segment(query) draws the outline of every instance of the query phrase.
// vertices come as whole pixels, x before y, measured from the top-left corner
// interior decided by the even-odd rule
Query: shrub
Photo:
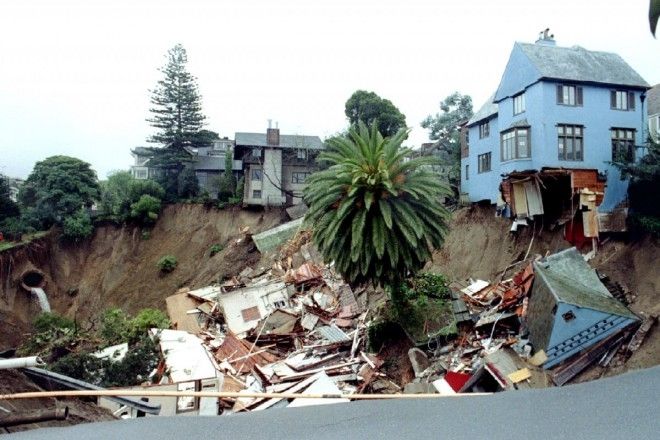
[[[81,209],[78,212],[64,219],[63,224],[63,238],[73,242],[78,242],[91,236],[93,232],[93,227],[91,219],[85,210]]]
[[[35,231],[24,218],[20,217],[10,217],[0,222],[0,232],[2,232],[5,239],[15,241],[20,241],[23,234],[30,233]]]
[[[54,313],[50,312],[44,312],[38,315],[33,324],[35,331],[39,333],[53,330],[64,329],[68,329],[75,330],[76,326],[75,322],[69,318],[63,317]]]
[[[161,209],[161,200],[148,194],[146,194],[141,196],[137,202],[131,204],[131,211],[130,216],[143,224],[154,223]]]
[[[159,310],[150,308],[145,308],[138,313],[129,323],[130,329],[130,336],[131,340],[135,340],[146,334],[147,330],[154,328],[165,329],[170,327],[170,321],[167,315],[163,312]]]
[[[178,262],[175,256],[171,255],[166,255],[161,257],[157,264],[157,265],[162,272],[168,273],[173,271],[177,267]]]
[[[111,308],[104,312],[101,318],[101,328],[99,334],[104,340],[105,345],[109,346],[124,342],[128,339],[130,330],[130,323],[127,315],[119,308]]]
[[[412,287],[417,295],[418,296],[423,296],[441,299],[448,299],[450,296],[449,283],[445,276],[441,274],[431,273],[420,273],[415,276],[412,281]]]
[[[223,246],[221,244],[217,244],[217,243],[210,247],[210,257],[212,257],[223,250]]]

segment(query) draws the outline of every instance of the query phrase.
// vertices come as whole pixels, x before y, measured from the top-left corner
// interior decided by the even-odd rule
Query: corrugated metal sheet
[[[335,326],[322,326],[314,331],[324,339],[331,343],[344,342],[351,340],[342,330]]]

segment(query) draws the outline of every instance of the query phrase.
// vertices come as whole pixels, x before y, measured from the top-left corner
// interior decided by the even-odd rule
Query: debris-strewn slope
[[[214,244],[226,245],[230,239],[240,237],[239,229],[247,225],[251,232],[261,232],[282,222],[282,211],[256,212],[241,210],[225,210],[207,209],[200,205],[185,204],[166,207],[156,225],[145,235],[143,229],[131,226],[120,227],[111,225],[97,227],[93,237],[88,241],[79,245],[65,245],[53,237],[42,239],[30,246],[0,254],[0,312],[9,324],[13,324],[14,331],[6,332],[0,329],[0,346],[9,346],[21,339],[20,333],[39,311],[39,305],[20,286],[20,277],[26,270],[35,269],[44,272],[46,284],[45,289],[55,312],[77,318],[85,326],[104,309],[116,305],[131,313],[145,307],[165,308],[164,298],[183,286],[199,287],[207,285],[225,275],[239,273],[244,266],[259,259],[259,255],[252,243],[244,243],[210,257],[210,248]],[[155,263],[165,254],[175,255],[179,265],[171,274],[162,275]]]
[[[523,258],[529,249],[529,255],[554,253],[571,246],[563,237],[562,229],[551,231],[541,226],[521,228],[517,234],[509,233],[510,221],[495,217],[493,208],[473,206],[456,211],[444,247],[436,253],[433,263],[426,269],[444,273],[452,280],[464,280],[471,277],[494,281],[498,281],[504,269]],[[647,237],[637,241],[610,238],[605,240],[589,264],[603,274],[633,292],[637,296],[629,308],[636,313],[660,314],[660,246],[657,239]],[[660,364],[660,333],[656,327],[651,332],[642,346],[622,367],[613,368],[606,372],[607,375],[621,372],[628,369],[644,368]],[[516,270],[509,270],[504,277],[510,277]],[[601,374],[600,370],[590,374]],[[530,248],[532,235],[534,239]]]

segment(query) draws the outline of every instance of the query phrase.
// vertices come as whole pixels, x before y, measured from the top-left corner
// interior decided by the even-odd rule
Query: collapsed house
[[[527,318],[531,342],[535,350],[543,350],[548,358],[543,368],[551,368],[580,352],[591,347],[599,341],[612,336],[639,323],[639,318],[612,296],[597,275],[575,248],[570,248],[535,262],[534,267],[536,278],[530,299]]]

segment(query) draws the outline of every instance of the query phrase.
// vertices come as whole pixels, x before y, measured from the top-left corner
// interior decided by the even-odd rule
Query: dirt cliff
[[[183,286],[202,287],[225,275],[234,275],[260,258],[252,243],[243,243],[229,248],[227,243],[241,235],[239,229],[247,225],[254,234],[281,224],[284,218],[281,211],[258,212],[243,210],[224,210],[208,209],[200,205],[182,204],[166,207],[155,226],[148,230],[133,226],[102,225],[96,228],[93,237],[86,242],[76,245],[62,243],[52,234],[23,247],[0,253],[0,319],[4,325],[0,333],[0,347],[10,346],[21,340],[34,316],[40,312],[39,305],[21,285],[21,276],[30,271],[42,273],[45,283],[44,287],[54,312],[75,318],[83,325],[88,325],[101,311],[116,305],[131,313],[145,307],[164,308],[164,298]],[[166,254],[175,255],[179,264],[172,273],[162,274],[155,263]],[[224,250],[210,258],[210,249],[216,243],[225,246]]]

